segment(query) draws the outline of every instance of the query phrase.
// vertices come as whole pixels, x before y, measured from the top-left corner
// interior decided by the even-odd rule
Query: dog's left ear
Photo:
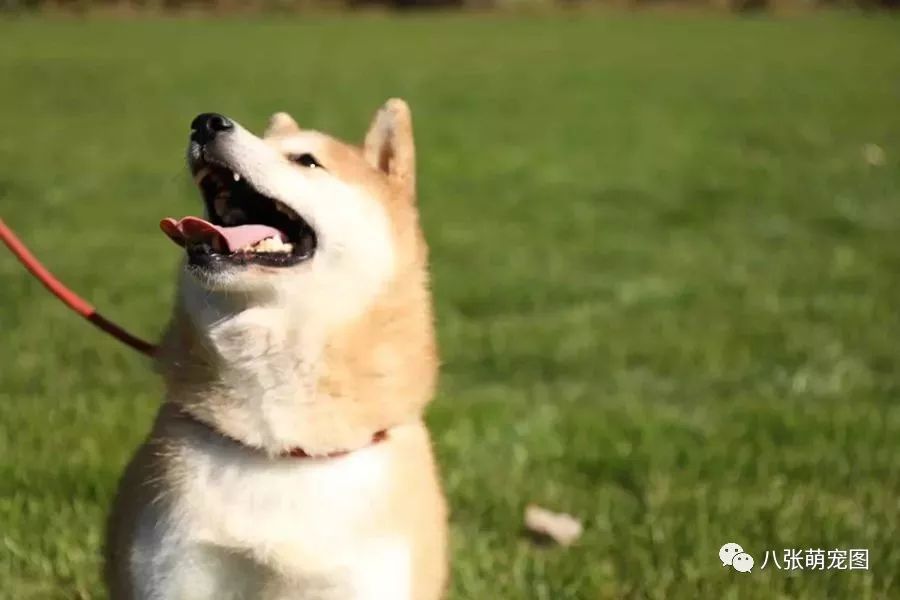
[[[282,135],[286,135],[297,132],[300,128],[296,121],[286,112],[276,112],[269,119],[267,127],[264,132],[264,137],[270,137]]]
[[[415,192],[415,153],[411,112],[406,102],[401,99],[394,98],[387,101],[376,114],[366,135],[363,147],[365,159],[374,167],[387,174],[393,182],[412,196]]]

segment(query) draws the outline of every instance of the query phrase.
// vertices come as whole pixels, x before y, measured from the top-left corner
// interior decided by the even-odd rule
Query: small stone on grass
[[[571,515],[564,513],[556,513],[530,503],[525,510],[525,525],[528,530],[540,538],[549,539],[563,546],[569,546],[581,535],[583,528],[579,520]]]

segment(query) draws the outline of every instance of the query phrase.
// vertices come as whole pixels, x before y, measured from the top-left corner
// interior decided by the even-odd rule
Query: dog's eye
[[[312,154],[306,153],[301,154],[293,154],[288,157],[291,161],[302,166],[312,168],[322,168],[322,166]]]

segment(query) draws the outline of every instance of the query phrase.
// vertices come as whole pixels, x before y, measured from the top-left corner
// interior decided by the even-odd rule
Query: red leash
[[[4,243],[25,267],[33,275],[52,293],[70,308],[97,327],[134,349],[148,356],[152,356],[156,349],[154,345],[134,336],[98,313],[95,308],[68,288],[52,275],[27,248],[0,218],[0,238]]]

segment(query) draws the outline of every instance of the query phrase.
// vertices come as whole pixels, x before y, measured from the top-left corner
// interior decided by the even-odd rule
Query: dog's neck
[[[309,395],[315,393],[315,379],[320,371],[327,334],[324,325],[303,317],[278,302],[260,302],[246,305],[240,298],[207,298],[186,307],[191,328],[196,332],[216,369],[218,378],[224,387],[243,397],[274,396],[309,401]]]
[[[410,286],[409,290],[377,304],[371,310],[348,323],[337,325],[324,319],[308,319],[301,308],[277,301],[267,302],[254,297],[252,304],[239,296],[183,295],[162,348],[160,366],[166,379],[168,399],[228,436],[276,455],[296,446],[316,455],[367,445],[375,432],[419,418],[421,409],[431,396],[437,370],[430,307],[424,286]]]

